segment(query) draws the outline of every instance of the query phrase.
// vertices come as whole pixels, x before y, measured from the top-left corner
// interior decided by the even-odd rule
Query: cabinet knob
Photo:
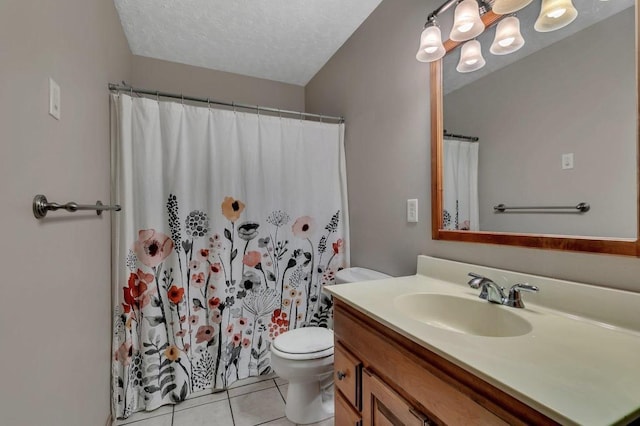
[[[338,371],[337,370],[336,375],[338,379],[338,380],[342,380],[346,377],[346,373],[342,371]]]

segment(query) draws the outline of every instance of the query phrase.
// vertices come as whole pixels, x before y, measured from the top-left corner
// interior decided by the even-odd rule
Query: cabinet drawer
[[[335,418],[334,416],[335,425],[342,426],[362,426],[362,419],[360,415],[349,403],[345,398],[340,391],[336,390],[335,395]]]
[[[335,387],[341,391],[347,401],[356,409],[361,410],[362,364],[359,360],[341,345],[338,342],[335,347],[334,358],[334,379]]]

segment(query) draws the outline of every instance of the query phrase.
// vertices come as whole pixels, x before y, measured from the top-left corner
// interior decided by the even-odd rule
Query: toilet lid
[[[280,352],[291,354],[317,354],[325,352],[334,347],[333,331],[329,329],[321,327],[306,327],[288,331],[278,336],[273,340],[272,345]]]

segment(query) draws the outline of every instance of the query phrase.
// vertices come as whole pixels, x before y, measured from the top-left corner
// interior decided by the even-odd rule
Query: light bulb
[[[502,15],[508,15],[522,9],[530,4],[534,0],[495,0],[492,6],[492,11],[497,14]]]
[[[465,33],[469,31],[473,26],[473,22],[469,22],[461,25],[457,27],[458,31]]]
[[[535,30],[541,32],[548,32],[557,30],[564,27],[572,22],[576,19],[578,13],[573,5],[571,0],[542,0],[540,13],[534,25]]]
[[[511,45],[515,41],[515,37],[509,37],[498,41],[498,44],[503,47],[507,47]]]
[[[480,43],[476,40],[471,40],[462,45],[460,56],[460,60],[456,68],[457,72],[466,73],[475,71],[483,67],[487,63],[482,56],[481,47]]]
[[[547,12],[546,16],[551,18],[556,19],[560,17],[566,13],[566,8],[560,8]]]
[[[505,55],[516,51],[522,47],[525,42],[520,32],[520,23],[517,17],[513,16],[505,17],[497,24],[494,40],[490,48],[490,53],[497,55]]]
[[[453,41],[467,41],[477,36],[483,32],[485,28],[485,26],[480,17],[479,7],[476,0],[463,0],[455,7],[453,28],[449,37]]]
[[[415,58],[421,62],[433,62],[443,57],[446,52],[442,43],[440,29],[435,25],[431,25],[424,29],[421,35],[419,48]]]

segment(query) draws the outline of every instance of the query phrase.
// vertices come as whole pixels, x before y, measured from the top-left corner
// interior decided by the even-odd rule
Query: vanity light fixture
[[[520,32],[520,22],[518,18],[514,16],[509,16],[500,21],[497,26],[494,40],[490,48],[490,52],[495,55],[504,55],[512,53],[520,49],[525,43],[525,42]]]
[[[486,62],[482,55],[480,42],[476,40],[471,40],[462,45],[460,59],[456,69],[458,72],[465,73],[475,71],[483,67],[486,63]]]
[[[441,58],[445,55],[446,51],[443,45],[440,30],[434,17],[428,22],[426,27],[423,31],[420,38],[420,45],[416,55],[416,59],[421,62],[432,62]]]
[[[534,29],[539,32],[548,32],[557,30],[566,26],[575,20],[578,14],[577,10],[573,5],[571,0],[542,0],[542,2],[540,14],[534,25]]]
[[[534,0],[447,0],[429,15],[420,38],[420,45],[415,58],[421,62],[433,62],[442,58],[446,53],[448,49],[453,49],[463,42],[467,42],[462,45],[460,62],[456,68],[459,72],[470,72],[482,68],[485,64],[479,42],[474,39],[485,31],[485,21],[490,27],[497,23],[495,38],[490,48],[491,53],[497,55],[505,55],[519,50],[525,43],[520,31],[520,20],[514,16],[506,16],[531,4]],[[569,24],[576,19],[578,13],[570,0],[542,0],[540,14],[534,25],[535,30],[542,32],[547,32],[559,29]],[[439,26],[436,21],[437,17],[455,5],[453,28],[449,36],[448,48],[444,47]],[[480,17],[490,11],[493,14]]]
[[[481,34],[484,30],[485,26],[480,17],[479,6],[477,0],[464,0],[457,5],[454,14],[454,23],[450,35],[450,39],[454,41],[466,41],[474,38]]]
[[[492,9],[494,13],[502,15],[507,15],[515,12],[522,9],[530,4],[534,0],[495,0]]]

